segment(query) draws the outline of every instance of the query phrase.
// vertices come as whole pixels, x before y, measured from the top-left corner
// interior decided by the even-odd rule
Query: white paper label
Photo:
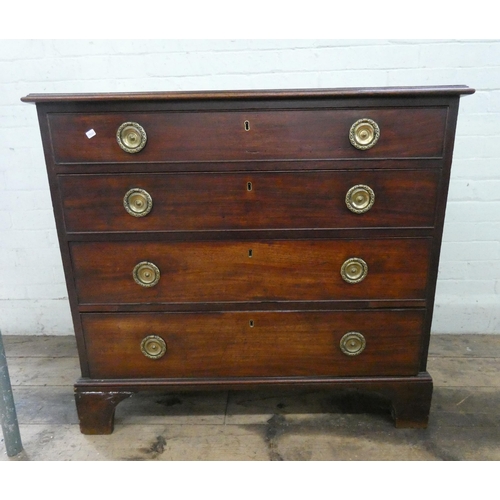
[[[96,135],[96,133],[94,129],[91,129],[86,132],[86,136],[90,139]]]

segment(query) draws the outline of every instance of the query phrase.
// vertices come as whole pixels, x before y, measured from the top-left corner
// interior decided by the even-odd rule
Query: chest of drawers
[[[474,91],[464,86],[441,87],[219,92],[169,92],[121,94],[30,94],[21,100],[36,104],[83,377],[74,386],[82,433],[103,434],[112,432],[115,407],[122,400],[140,390],[248,389],[266,386],[344,389],[376,393],[387,400],[398,427],[426,427],[432,395],[432,379],[425,369],[459,98]]]

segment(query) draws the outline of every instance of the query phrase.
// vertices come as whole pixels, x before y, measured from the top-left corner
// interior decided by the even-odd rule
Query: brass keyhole
[[[253,187],[252,182],[247,182],[247,191],[250,191],[248,192],[252,191]]]
[[[254,326],[254,321],[252,320],[249,321],[249,325],[252,329]]]
[[[248,257],[251,258],[253,257],[253,251],[254,250],[250,249],[248,251]]]
[[[244,127],[245,131],[249,131],[250,129],[250,122],[247,120],[245,120],[244,123]]]

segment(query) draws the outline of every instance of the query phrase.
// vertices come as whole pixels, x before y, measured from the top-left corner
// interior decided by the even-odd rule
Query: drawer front
[[[424,299],[432,238],[399,239],[266,241],[230,242],[95,242],[91,243],[75,242],[70,244],[79,302],[83,304],[157,303],[276,301]],[[363,280],[355,283],[344,281],[340,271],[350,260],[353,264],[343,268],[348,276],[360,278],[366,263],[367,273]],[[134,278],[134,268],[146,284],[151,286],[138,285]]]
[[[295,376],[417,375],[424,313],[418,310],[404,311],[387,311],[297,312],[250,312],[187,314],[144,313],[138,314],[83,314],[82,318],[91,378],[145,377],[210,377],[255,376],[260,377]],[[158,347],[162,340],[165,344],[165,353]],[[162,357],[150,359],[150,355]]]
[[[50,113],[48,117],[55,163],[93,163],[217,161],[285,159],[381,158],[442,157],[447,113],[447,106],[427,108],[392,108],[291,110],[275,111],[152,112],[148,113],[124,112],[95,114],[79,113]],[[353,123],[365,118],[375,121],[381,132],[377,143],[369,149],[361,150],[352,145],[349,136]],[[119,126],[130,121],[142,127],[147,138],[144,148],[138,152],[131,153],[121,149],[116,137]]]
[[[438,170],[369,171],[361,169],[357,171],[290,173],[194,174],[80,175],[60,175],[59,182],[64,210],[67,232],[134,231],[190,231],[223,230],[391,227],[432,227],[440,174]],[[361,185],[361,202],[356,202],[356,186]]]

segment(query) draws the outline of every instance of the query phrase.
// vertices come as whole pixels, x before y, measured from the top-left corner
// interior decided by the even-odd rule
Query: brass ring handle
[[[147,357],[151,359],[158,359],[164,356],[166,352],[167,348],[167,344],[160,336],[154,335],[147,335],[142,341],[140,347],[143,354]]]
[[[346,260],[343,264],[341,268],[341,275],[344,281],[354,284],[363,281],[367,275],[368,271],[368,267],[366,262],[360,258],[354,257]]]
[[[354,213],[361,214],[366,212],[370,210],[373,205],[375,201],[375,193],[369,186],[360,184],[354,186],[349,189],[346,195],[345,202],[347,207],[350,211]]]
[[[160,279],[160,271],[158,267],[154,264],[150,262],[144,261],[139,263],[134,267],[133,272],[133,277],[135,282],[141,286],[146,287],[152,287],[156,285]]]
[[[366,342],[365,338],[361,333],[357,332],[348,332],[341,338],[340,343],[340,348],[342,352],[348,356],[356,356],[360,354],[364,350],[366,346]]]
[[[352,145],[356,148],[361,150],[365,150],[369,149],[375,145],[379,139],[380,135],[380,128],[376,122],[368,118],[364,118],[356,121],[351,127],[349,133],[349,138]]]
[[[131,215],[135,217],[143,217],[149,214],[152,208],[153,204],[152,198],[148,192],[142,189],[138,188],[133,188],[126,193],[123,199],[123,204],[126,211]]]
[[[147,135],[144,128],[136,122],[124,122],[118,129],[116,135],[117,142],[122,149],[128,153],[137,153],[145,147],[147,140]]]

